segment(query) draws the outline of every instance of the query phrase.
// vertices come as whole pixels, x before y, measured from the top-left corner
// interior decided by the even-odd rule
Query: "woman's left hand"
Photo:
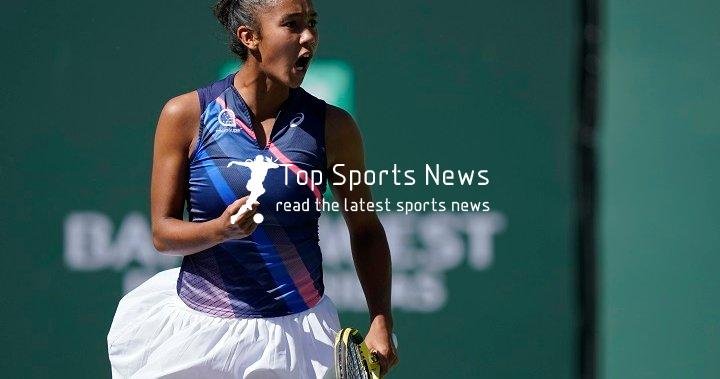
[[[382,376],[386,375],[389,370],[398,363],[399,359],[398,360],[397,350],[393,343],[392,336],[392,328],[382,315],[375,317],[365,338],[365,343],[371,352],[376,352],[378,356],[381,369],[381,374]]]

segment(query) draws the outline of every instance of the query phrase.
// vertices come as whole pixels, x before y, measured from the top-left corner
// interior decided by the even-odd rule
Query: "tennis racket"
[[[360,332],[356,329],[350,328],[344,328],[336,335],[335,344],[335,371],[337,379],[380,379],[380,365],[377,353],[371,352],[363,341],[364,339]]]

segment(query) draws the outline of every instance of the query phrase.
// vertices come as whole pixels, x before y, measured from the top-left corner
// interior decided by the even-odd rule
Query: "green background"
[[[718,275],[720,264],[720,176],[717,171],[720,166],[720,3],[709,1],[635,1],[609,0],[604,8],[605,36],[602,69],[605,78],[602,93],[601,131],[599,141],[601,162],[600,255],[600,286],[601,378],[719,378],[720,373],[720,280]]]
[[[343,60],[353,68],[355,77],[354,114],[363,132],[369,167],[380,169],[392,164],[421,170],[425,163],[436,163],[451,169],[490,170],[489,187],[376,187],[376,197],[400,200],[427,200],[432,197],[448,200],[490,201],[493,213],[504,220],[505,228],[492,239],[493,262],[481,271],[463,262],[441,273],[448,297],[442,308],[430,313],[396,309],[395,323],[400,342],[401,362],[393,377],[569,378],[576,372],[577,345],[576,262],[573,248],[574,190],[572,173],[579,44],[579,13],[575,2],[385,1],[346,2],[318,0],[315,6],[320,14],[320,58]],[[109,377],[105,337],[122,290],[123,272],[140,266],[138,262],[82,272],[71,270],[64,261],[64,224],[69,214],[81,211],[99,212],[113,221],[113,238],[118,238],[118,227],[133,211],[147,217],[149,172],[154,124],[165,100],[213,80],[229,57],[224,35],[210,13],[210,2],[100,2],[83,0],[69,3],[42,2],[2,4],[0,23],[3,48],[1,106],[4,138],[0,139],[3,213],[0,223],[3,263],[2,332],[1,371],[12,377]],[[357,312],[342,312],[343,323],[367,329],[367,316]],[[449,215],[449,223],[472,223],[474,215]],[[443,240],[436,239],[432,248],[443,249]],[[416,222],[429,215],[414,215],[407,219]],[[420,247],[427,254],[434,253],[430,246]]]

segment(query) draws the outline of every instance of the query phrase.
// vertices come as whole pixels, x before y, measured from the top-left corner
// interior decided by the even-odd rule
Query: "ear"
[[[236,36],[241,43],[250,51],[256,51],[259,43],[259,35],[251,28],[247,26],[243,25],[238,28],[236,32]]]

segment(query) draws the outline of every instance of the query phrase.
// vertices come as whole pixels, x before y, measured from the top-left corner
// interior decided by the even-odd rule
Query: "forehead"
[[[282,17],[282,16],[294,14],[299,13],[308,15],[314,13],[315,11],[311,0],[275,0],[274,2],[270,2],[268,8],[264,11],[273,15]]]

